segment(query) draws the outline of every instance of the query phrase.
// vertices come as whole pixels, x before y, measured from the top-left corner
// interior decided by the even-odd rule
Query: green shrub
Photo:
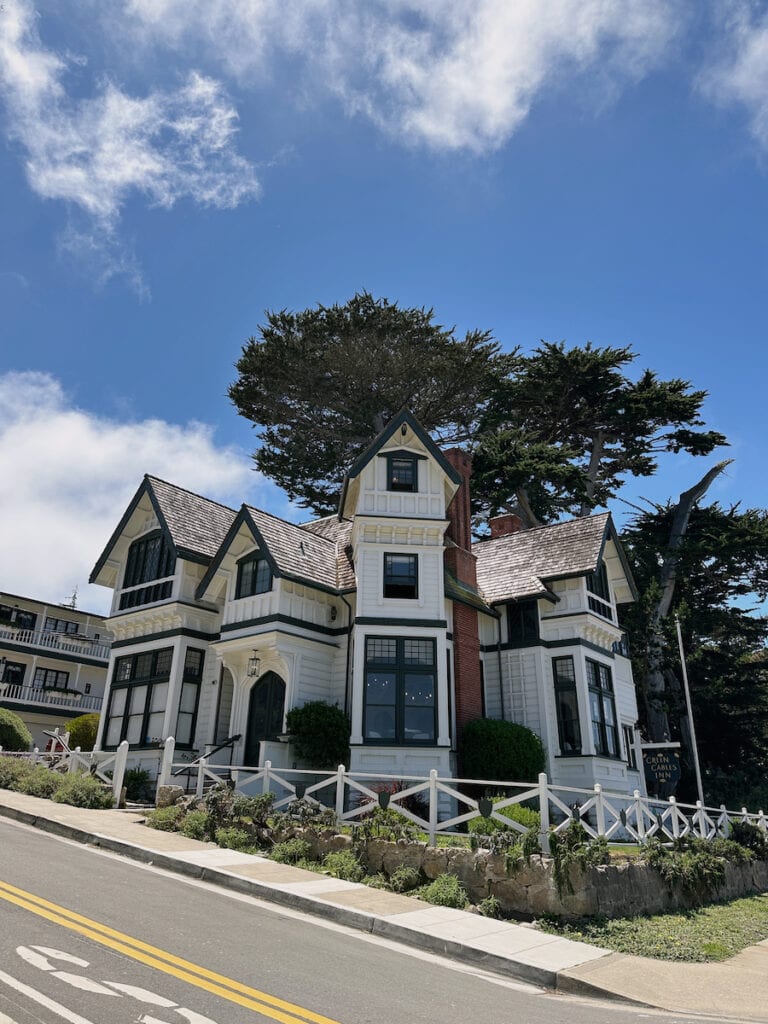
[[[15,713],[5,708],[0,708],[0,747],[7,751],[16,752],[28,751],[32,748],[33,738],[23,720]]]
[[[768,835],[755,825],[747,822],[736,821],[731,823],[730,838],[743,847],[750,850],[759,858],[768,859]]]
[[[362,882],[366,874],[365,870],[350,850],[341,850],[327,854],[323,861],[323,867],[333,877],[353,882]]]
[[[308,860],[312,859],[312,847],[308,841],[298,838],[294,838],[275,844],[271,850],[270,855],[272,859],[281,863],[294,864],[300,860]]]
[[[322,701],[314,701],[289,711],[286,719],[288,731],[291,735],[293,747],[297,757],[312,769],[324,770],[337,768],[339,764],[349,764],[349,747],[350,725],[349,719],[338,706],[328,704]]]
[[[671,890],[678,887],[694,902],[705,902],[713,897],[724,881],[726,863],[744,863],[754,858],[754,852],[733,841],[724,839],[709,840],[686,836],[673,842],[671,847],[664,846],[659,840],[652,838],[647,841],[640,854],[642,860],[658,871]]]
[[[468,897],[465,888],[455,875],[444,873],[439,875],[435,880],[421,889],[419,893],[420,898],[434,905],[463,909],[468,905]]]
[[[377,806],[374,810],[359,820],[359,824],[355,826],[352,836],[356,849],[363,845],[370,839],[380,839],[388,841],[404,840],[409,841],[418,841],[422,839],[422,832],[417,826],[394,810],[390,809],[385,810]]]
[[[95,743],[100,717],[98,713],[88,713],[72,719],[68,724],[69,738],[69,746],[71,750],[80,747],[81,751],[92,751]]]
[[[189,811],[184,817],[181,823],[180,830],[187,838],[204,841],[209,833],[208,828],[208,816],[206,812],[201,810]]]
[[[423,882],[421,874],[417,869],[404,865],[400,865],[392,874],[389,880],[391,889],[395,892],[402,893],[411,891],[419,887]]]
[[[501,903],[497,897],[493,896],[489,896],[477,904],[478,912],[483,916],[494,919],[502,919],[505,917]]]
[[[507,782],[519,781],[533,782],[544,769],[545,757],[541,740],[532,731],[517,723],[491,719],[477,719],[467,724],[462,732],[459,747],[461,770],[464,777]]]
[[[146,802],[152,799],[152,790],[150,784],[150,772],[139,767],[126,769],[123,780],[126,791],[126,798],[131,801],[140,802]]]
[[[249,846],[263,847],[270,844],[272,828],[269,816],[276,796],[271,793],[250,797],[236,794],[232,788],[225,784],[218,784],[207,795],[205,803],[208,816],[207,832],[208,836],[218,842],[215,838],[217,831],[233,829],[246,832],[249,836]]]
[[[51,799],[65,781],[66,776],[51,770],[43,765],[35,765],[28,774],[22,776],[11,788],[35,797]]]
[[[26,777],[33,771],[33,765],[26,759],[0,756],[0,789],[17,789],[17,781]]]
[[[540,832],[541,826],[541,820],[539,812],[519,804],[514,804],[503,808],[498,811],[502,816],[518,823],[530,831]],[[492,818],[487,818],[480,816],[469,821],[467,826],[470,834],[481,835],[488,835],[494,832],[511,828]],[[493,800],[495,810],[495,805],[505,798],[496,796]]]
[[[95,777],[83,773],[75,772],[64,776],[64,780],[53,796],[53,801],[69,804],[77,807],[95,809],[107,809],[113,807],[113,798],[111,789]]]
[[[215,841],[221,847],[238,851],[250,853],[255,850],[250,833],[246,830],[234,827],[218,828],[215,833]]]
[[[180,806],[171,806],[169,807],[159,808],[148,813],[145,822],[147,826],[158,830],[171,832],[178,830],[184,815],[184,808]]]
[[[610,863],[610,851],[605,837],[592,838],[585,830],[578,821],[572,820],[562,832],[550,831],[550,849],[553,862],[553,876],[558,894],[561,899],[566,892],[573,894],[573,888],[570,876],[570,869],[575,866],[581,873],[592,866],[603,865]]]

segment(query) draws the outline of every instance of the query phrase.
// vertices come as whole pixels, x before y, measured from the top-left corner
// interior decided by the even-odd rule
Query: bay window
[[[366,637],[366,648],[363,737],[366,743],[401,744],[435,744],[437,735],[437,680],[435,640],[427,638]]]
[[[115,662],[104,740],[104,748],[113,749],[126,739],[131,746],[149,746],[161,740],[173,657],[172,647],[117,658]]]
[[[618,733],[613,692],[612,676],[610,666],[586,658],[587,677],[593,738],[596,753],[604,756],[619,757]]]

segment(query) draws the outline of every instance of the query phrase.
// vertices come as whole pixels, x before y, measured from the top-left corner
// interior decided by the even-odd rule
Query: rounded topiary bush
[[[99,713],[88,713],[73,719],[68,726],[69,736],[69,747],[74,750],[77,746],[83,751],[92,751],[94,747],[100,718]]]
[[[4,708],[0,708],[0,745],[4,750],[17,752],[22,751],[27,751],[31,748],[33,740],[32,736],[24,722],[16,713]]]
[[[527,728],[516,723],[492,719],[478,719],[467,724],[462,732],[459,749],[462,776],[469,778],[508,782],[535,782],[539,773],[545,769],[545,758],[543,746],[538,736]]]
[[[314,701],[289,711],[287,715],[287,726],[296,755],[309,769],[335,769],[340,764],[349,764],[349,752],[350,723],[344,712],[336,705],[331,705],[321,701]]]

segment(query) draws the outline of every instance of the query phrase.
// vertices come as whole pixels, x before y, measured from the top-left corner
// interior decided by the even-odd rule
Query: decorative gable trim
[[[273,577],[280,577],[281,573],[276,563],[253,520],[245,503],[241,508],[226,535],[217,553],[196,590],[195,594],[196,600],[203,600],[208,589],[215,575],[228,552],[230,546],[242,525],[246,525],[251,533],[257,546],[259,555],[263,557],[269,564]],[[255,553],[251,551],[242,557],[250,557]]]

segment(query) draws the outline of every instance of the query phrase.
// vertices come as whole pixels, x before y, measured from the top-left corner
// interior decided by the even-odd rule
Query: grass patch
[[[645,917],[584,920],[574,924],[565,924],[549,919],[540,921],[541,930],[568,938],[593,944],[619,952],[665,960],[693,962],[713,962],[730,958],[749,945],[768,939],[768,894],[762,894],[707,906],[695,910]]]

